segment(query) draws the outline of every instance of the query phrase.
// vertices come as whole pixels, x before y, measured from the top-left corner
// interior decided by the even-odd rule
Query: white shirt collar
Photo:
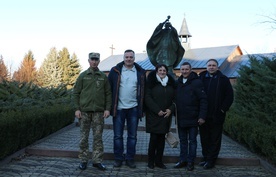
[[[127,68],[123,65],[122,71],[131,71],[135,72],[136,70],[135,66],[134,66],[130,69]]]

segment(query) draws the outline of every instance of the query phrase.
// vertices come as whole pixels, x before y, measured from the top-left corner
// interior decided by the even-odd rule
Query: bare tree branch
[[[276,15],[272,16],[264,15],[258,15],[264,18],[266,19],[262,21],[261,20],[260,24],[271,24],[271,29],[275,30],[276,28]]]

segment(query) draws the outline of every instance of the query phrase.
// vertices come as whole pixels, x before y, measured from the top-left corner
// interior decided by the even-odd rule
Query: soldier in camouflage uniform
[[[89,57],[88,61],[91,66],[85,71],[80,74],[74,86],[73,97],[74,97],[75,115],[80,121],[80,133],[81,131],[80,148],[79,157],[81,161],[79,167],[82,171],[86,169],[89,158],[89,146],[88,141],[90,129],[92,126],[93,136],[93,150],[92,154],[93,166],[101,170],[106,170],[106,167],[102,164],[103,158],[103,154],[104,150],[102,136],[104,125],[104,118],[110,117],[111,101],[111,90],[109,82],[106,75],[98,69],[98,65],[100,62],[100,53],[89,53]]]

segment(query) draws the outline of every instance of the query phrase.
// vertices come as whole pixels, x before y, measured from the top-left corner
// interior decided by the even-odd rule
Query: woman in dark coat
[[[148,150],[148,167],[152,169],[154,165],[162,169],[166,169],[166,167],[163,163],[162,159],[165,145],[165,136],[167,132],[169,132],[172,117],[172,113],[175,108],[173,101],[174,97],[175,81],[173,77],[168,74],[168,67],[163,64],[158,64],[155,70],[148,74],[146,85],[145,99],[146,111],[146,132],[150,134],[150,138]]]

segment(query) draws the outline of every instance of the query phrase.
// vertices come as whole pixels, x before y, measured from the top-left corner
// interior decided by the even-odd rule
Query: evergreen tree
[[[275,118],[276,110],[275,111],[276,103],[276,91],[275,87],[276,83],[276,55],[272,56],[271,55],[263,56],[253,55],[249,56],[250,62],[248,65],[243,65],[238,72],[240,76],[237,79],[235,86],[235,98],[234,103],[228,115],[229,115],[224,125],[224,130],[241,143],[245,144],[249,147],[251,151],[258,153],[262,155],[276,163],[276,150],[275,145],[276,141],[275,137],[276,133],[276,116]]]
[[[59,70],[63,71],[62,72],[62,83],[66,85],[68,85],[70,80],[70,55],[67,48],[64,47],[59,53],[58,58],[58,62]]]
[[[81,71],[81,67],[79,63],[79,61],[76,54],[74,52],[70,60],[69,76],[68,88],[72,88],[75,82]]]
[[[78,59],[75,53],[74,52],[71,58],[70,54],[67,48],[64,47],[61,51],[57,52],[56,48],[52,48],[46,59],[43,62],[38,72],[37,81],[37,85],[45,87],[53,86],[55,87],[61,84],[66,85],[68,89],[69,88],[72,88],[76,80],[76,79],[80,73],[81,69]]]
[[[275,87],[276,83],[276,56],[270,58],[266,57],[250,56],[250,65],[241,67],[239,72],[240,76],[237,80],[235,87],[235,104],[236,110],[240,115],[244,115],[244,117],[250,117],[256,119],[261,122],[267,124],[276,123],[275,113],[276,114],[275,106],[276,108],[276,91]]]
[[[44,59],[44,60],[38,71],[35,84],[39,86],[43,87],[44,83],[45,82],[46,82],[44,78],[46,77],[44,74],[43,69],[44,71],[44,67],[46,64],[46,59]]]
[[[9,73],[8,75],[8,70],[4,62],[2,55],[0,57],[0,83],[4,80],[8,80],[8,79]]]
[[[28,51],[28,52],[25,56],[17,72],[16,70],[13,76],[13,80],[23,83],[21,82],[27,82],[27,83],[35,81],[36,77],[36,73],[37,73],[35,65],[36,61],[35,62],[34,57],[32,51]]]
[[[44,60],[39,70],[39,75],[37,78],[37,82],[40,86],[47,87],[56,87],[62,84],[62,72],[59,65],[58,59],[58,55],[57,51],[55,47],[54,47],[50,49],[50,51],[47,56]]]

